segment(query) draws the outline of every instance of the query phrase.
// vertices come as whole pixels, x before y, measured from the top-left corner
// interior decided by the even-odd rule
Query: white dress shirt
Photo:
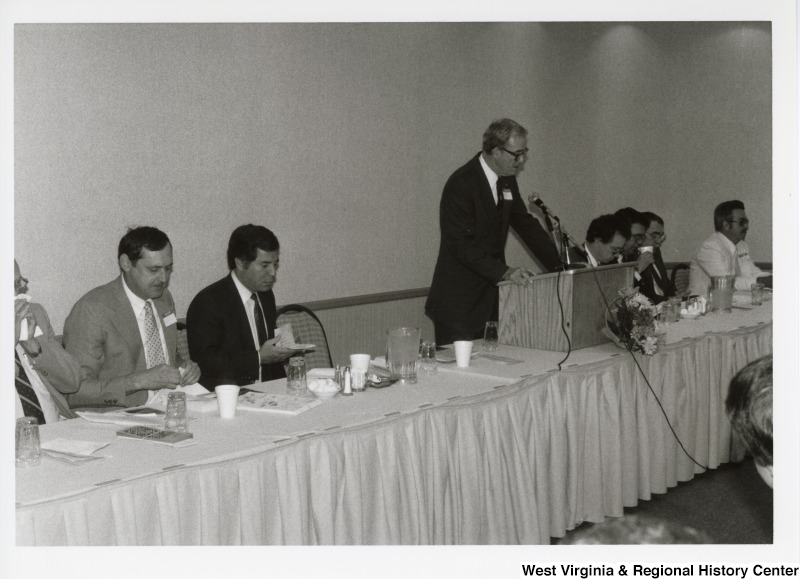
[[[482,153],[479,157],[480,163],[490,185],[491,190],[493,195],[495,204],[498,202],[498,197],[497,184],[499,177],[488,165],[484,159],[483,155]]]
[[[245,286],[238,278],[235,272],[231,272],[231,276],[242,300],[247,316],[253,338],[254,345],[258,359],[259,369],[259,383],[261,380],[261,365],[260,348],[255,317],[255,310],[256,304],[261,310],[261,318],[265,326],[265,335],[270,335],[266,326],[266,318],[259,300],[258,305],[252,298],[254,293]]]

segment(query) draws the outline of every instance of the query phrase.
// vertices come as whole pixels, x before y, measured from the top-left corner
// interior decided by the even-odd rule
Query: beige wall
[[[438,200],[446,177],[480,148],[480,135],[493,117],[510,116],[529,128],[532,155],[519,182],[525,196],[535,189],[560,214],[571,233],[581,238],[592,216],[628,205],[660,213],[667,221],[667,261],[686,260],[711,228],[711,213],[717,201],[742,198],[753,224],[749,239],[755,260],[771,260],[771,39],[769,23],[548,24],[526,23],[409,24],[16,25],[15,32],[15,251],[36,299],[47,305],[57,332],[80,294],[116,276],[116,244],[128,225],[149,224],[163,228],[174,240],[176,268],[171,287],[182,316],[195,292],[225,273],[225,244],[232,228],[248,221],[274,229],[282,244],[282,267],[276,291],[278,303],[301,302],[428,286],[438,249]],[[510,264],[530,260],[514,240],[508,250]]]

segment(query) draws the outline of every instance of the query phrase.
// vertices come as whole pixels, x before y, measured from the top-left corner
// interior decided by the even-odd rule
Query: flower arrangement
[[[648,298],[632,288],[626,288],[619,291],[619,297],[609,305],[606,314],[606,327],[602,333],[619,345],[632,351],[650,355],[656,354],[659,348],[661,335],[657,330],[655,319],[658,314],[658,310]]]

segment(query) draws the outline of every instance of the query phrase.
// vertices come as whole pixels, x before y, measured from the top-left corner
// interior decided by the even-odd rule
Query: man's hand
[[[504,275],[502,279],[505,281],[511,281],[519,285],[526,286],[530,285],[535,277],[535,273],[525,268],[512,268],[510,267]]]
[[[198,364],[190,360],[185,363],[183,368],[184,372],[182,374],[180,384],[182,386],[184,386],[196,383],[199,379],[201,375],[201,372]]]
[[[271,364],[279,362],[290,357],[294,352],[293,350],[282,348],[277,345],[281,337],[277,337],[265,341],[260,350],[261,364]]]
[[[654,260],[653,252],[649,252],[642,253],[637,260],[637,267],[636,265],[637,272],[641,274],[648,267],[653,264]]]
[[[165,364],[161,364],[139,373],[134,376],[134,388],[128,392],[129,394],[134,391],[145,390],[156,390],[164,388],[173,389],[181,383],[181,376],[179,370],[172,366]]]

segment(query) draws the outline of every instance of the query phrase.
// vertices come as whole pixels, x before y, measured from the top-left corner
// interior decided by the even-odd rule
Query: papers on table
[[[304,396],[300,396],[281,394],[271,394],[253,391],[249,391],[239,396],[238,403],[238,408],[242,410],[248,410],[277,413],[291,415],[297,415],[321,404],[321,400],[317,399],[310,399]]]
[[[41,444],[42,453],[49,457],[76,465],[78,465],[104,458],[103,456],[93,456],[94,452],[109,445],[109,442],[97,442],[59,438],[53,440],[47,441]]]

